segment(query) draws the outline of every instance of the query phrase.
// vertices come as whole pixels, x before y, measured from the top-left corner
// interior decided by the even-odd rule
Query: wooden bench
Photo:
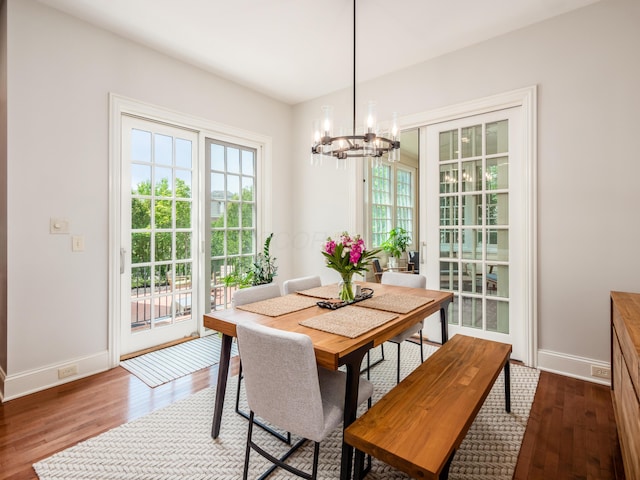
[[[505,373],[505,397],[506,411],[510,413],[510,382],[509,359],[512,349],[511,345],[466,336],[458,334],[442,346],[414,371],[344,431],[344,441],[356,448],[355,478],[359,479],[363,471],[364,455],[369,454],[417,479],[446,479],[455,452],[464,438],[502,369]]]

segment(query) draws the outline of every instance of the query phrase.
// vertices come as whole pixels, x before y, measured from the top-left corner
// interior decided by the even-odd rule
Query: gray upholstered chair
[[[232,297],[232,307],[243,305],[281,296],[280,287],[274,283],[239,289],[235,291]]]
[[[395,272],[384,272],[381,279],[382,284],[408,287],[415,288],[426,288],[426,277],[423,275],[417,275]],[[424,362],[423,344],[423,339],[422,330],[424,321],[422,320],[388,341],[397,344],[398,359],[397,366],[397,382],[400,383],[400,344],[411,337],[416,333],[419,333],[420,341],[420,352],[421,362]]]
[[[236,290],[232,297],[232,307],[239,306],[281,296],[281,291],[279,286],[274,283],[250,287]],[[241,356],[240,360],[239,375],[235,407],[235,412],[249,420],[249,414],[240,409],[240,394],[243,376],[243,365]],[[291,439],[290,433],[283,434],[266,425],[261,422],[257,422],[259,426],[286,443],[290,443]]]
[[[280,467],[298,476],[315,479],[317,474],[319,443],[343,421],[346,381],[345,372],[328,370],[317,366],[312,340],[307,335],[284,331],[248,322],[237,325],[238,348],[244,365],[246,394],[250,412],[243,479],[247,478],[251,448],[274,464],[268,472]],[[265,451],[253,442],[252,436],[254,415],[302,438],[284,456],[277,458]],[[284,462],[289,455],[303,444],[307,438],[315,442],[313,462],[311,475]],[[373,392],[373,384],[360,377],[358,405],[370,398]]]
[[[283,283],[283,292],[285,295],[321,286],[321,280],[320,276],[305,276],[307,277],[302,277],[288,280]]]

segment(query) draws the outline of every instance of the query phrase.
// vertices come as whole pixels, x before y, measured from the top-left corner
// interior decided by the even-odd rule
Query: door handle
[[[125,272],[125,261],[126,251],[124,248],[120,248],[120,274],[124,274]]]

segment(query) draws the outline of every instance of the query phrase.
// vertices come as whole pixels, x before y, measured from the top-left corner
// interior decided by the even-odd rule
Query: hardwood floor
[[[215,366],[152,389],[122,368],[116,368],[110,371],[4,403],[0,407],[0,478],[7,480],[38,479],[31,466],[35,462],[65,448],[174,402],[210,385],[215,385],[218,370]],[[569,479],[620,480],[624,478],[609,388],[603,386],[548,373],[542,373],[513,479]]]
[[[542,371],[513,478],[517,480],[532,479],[576,479],[621,480],[625,478],[616,428],[610,388],[608,387]]]

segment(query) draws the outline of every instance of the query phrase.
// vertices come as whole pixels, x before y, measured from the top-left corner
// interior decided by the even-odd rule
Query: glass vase
[[[342,274],[342,280],[340,283],[339,297],[342,301],[347,302],[351,302],[355,299],[352,279],[353,275],[352,271],[351,273],[346,273]]]

